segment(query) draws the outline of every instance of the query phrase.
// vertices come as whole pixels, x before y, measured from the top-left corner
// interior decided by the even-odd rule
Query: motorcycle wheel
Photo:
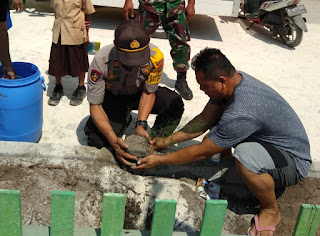
[[[284,18],[284,22],[283,23],[286,30],[286,34],[282,35],[280,35],[281,40],[288,46],[293,48],[297,46],[301,43],[303,36],[303,32],[293,21],[289,16],[285,16]]]

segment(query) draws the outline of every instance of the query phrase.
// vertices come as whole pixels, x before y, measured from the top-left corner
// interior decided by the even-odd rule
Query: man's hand
[[[15,71],[12,65],[10,66],[8,66],[2,65],[2,77],[5,79],[9,79],[14,80],[15,78]]]
[[[149,141],[149,142],[152,146],[151,147],[152,151],[153,151],[160,150],[158,151],[168,149],[171,145],[170,140],[169,142],[170,137],[166,138],[155,137],[155,138]]]
[[[190,21],[193,17],[195,15],[195,11],[194,4],[188,4],[186,8],[185,7],[185,12],[187,20],[188,21]]]
[[[21,1],[22,0],[13,0],[14,7],[16,10],[21,12],[23,9],[23,5]]]
[[[137,166],[133,166],[132,169],[139,170],[144,170],[149,169],[161,164],[160,160],[161,156],[162,155],[151,154],[146,157],[139,160]]]
[[[123,138],[117,137],[117,139],[113,142],[111,144],[116,153],[116,158],[122,163],[129,166],[134,166],[137,164],[127,161],[125,158],[137,161],[137,157],[134,156],[127,153],[124,149],[128,148],[127,144],[121,139]]]
[[[133,0],[126,0],[123,8],[123,15],[126,20],[129,20],[129,15],[130,13],[130,17],[133,18],[134,18],[134,7],[132,1]]]
[[[136,127],[135,132],[136,134],[142,137],[144,137],[149,140],[150,138],[149,134],[148,133],[143,127],[143,126],[140,125]]]
[[[85,20],[86,35],[87,41],[86,42],[88,46],[90,44],[89,33],[90,25],[90,21]]]

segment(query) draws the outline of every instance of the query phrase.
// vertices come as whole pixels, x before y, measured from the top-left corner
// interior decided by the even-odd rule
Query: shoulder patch
[[[153,51],[153,53],[156,53],[154,55],[150,56],[150,58],[152,62],[155,67],[159,67],[161,63],[163,67],[163,62],[164,56],[162,52],[157,48],[156,47],[152,49]]]
[[[90,76],[90,78],[92,82],[96,82],[100,79],[102,75],[101,72],[100,72],[96,70],[92,70]]]
[[[151,84],[158,84],[160,82],[161,78],[161,74],[158,74],[150,73],[146,82],[146,83]]]
[[[152,49],[155,53],[156,54],[150,57],[153,67],[150,72],[148,78],[146,82],[150,84],[156,84],[160,82],[161,78],[162,70],[163,72],[164,62],[163,54],[158,48],[154,48]]]

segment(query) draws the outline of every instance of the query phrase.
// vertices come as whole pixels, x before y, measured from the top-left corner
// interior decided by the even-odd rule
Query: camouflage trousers
[[[161,24],[166,33],[170,43],[171,49],[170,53],[173,60],[173,68],[178,72],[182,72],[187,71],[189,67],[190,53],[190,46],[186,41],[190,41],[190,37],[189,30],[187,26],[187,22],[185,14],[185,4],[184,0],[139,0],[139,10],[138,19],[143,22],[149,34],[153,34]]]

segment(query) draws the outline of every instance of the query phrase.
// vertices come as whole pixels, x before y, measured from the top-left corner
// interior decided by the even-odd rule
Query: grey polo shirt
[[[244,72],[238,71],[242,76],[242,80],[234,90],[231,98],[227,103],[224,111],[218,123],[209,133],[210,140],[217,145],[224,148],[235,147],[244,140],[249,137],[271,144],[282,150],[292,154],[296,163],[297,169],[301,176],[306,177],[309,171],[312,162],[310,152],[310,146],[307,134],[299,117],[283,97],[270,87]]]
[[[160,81],[164,63],[163,58],[163,53],[154,45],[150,43],[149,45],[150,55],[150,59],[148,63],[139,67],[135,67],[127,68],[120,63],[118,52],[114,47],[114,45],[108,45],[99,50],[95,56],[89,68],[88,75],[88,95],[87,97],[90,104],[102,104],[104,99],[105,89],[116,95],[131,95],[140,92],[145,88],[149,93],[153,93],[158,89],[158,85]]]

